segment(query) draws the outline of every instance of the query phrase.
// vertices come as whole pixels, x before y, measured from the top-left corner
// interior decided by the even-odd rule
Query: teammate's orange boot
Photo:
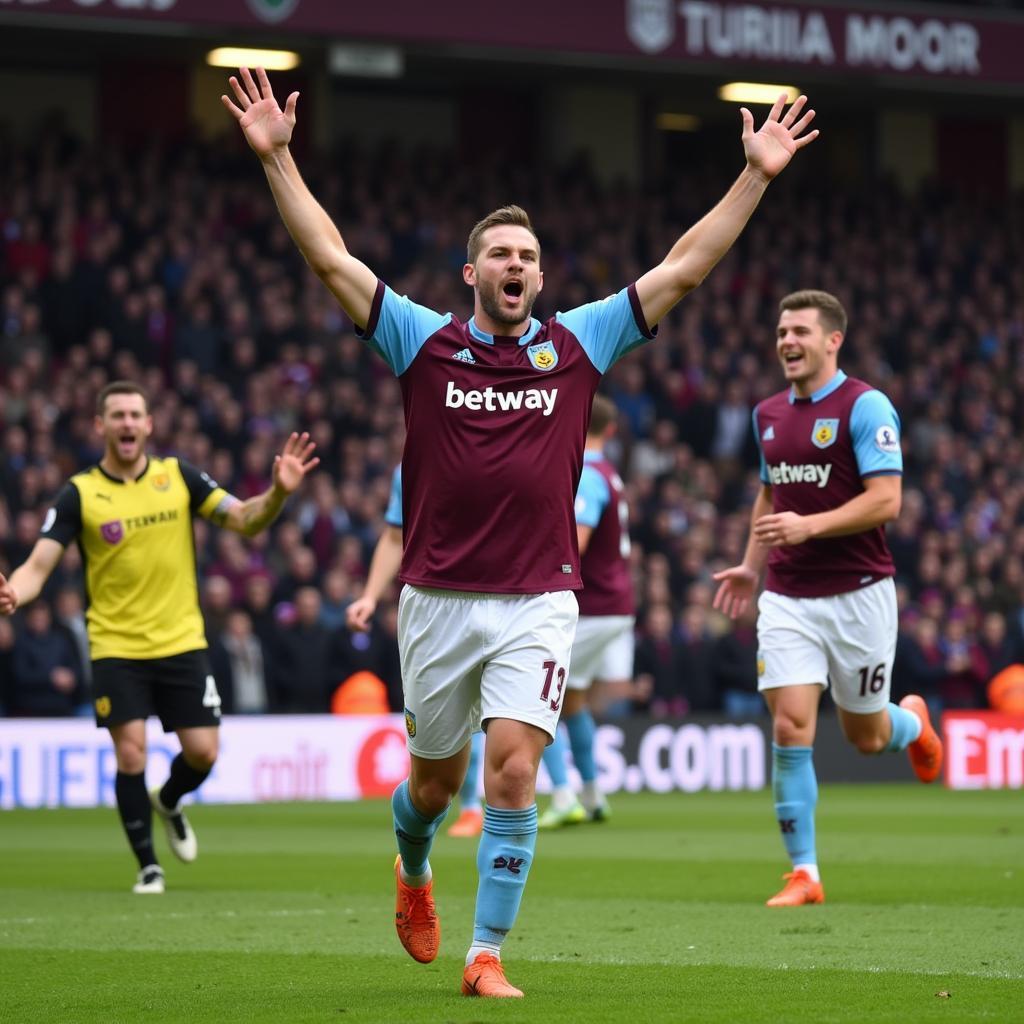
[[[477,955],[471,963],[465,967],[461,988],[462,995],[496,998],[522,998],[524,993],[507,981],[500,959],[492,954],[484,952]]]
[[[471,838],[480,835],[482,830],[483,814],[479,808],[463,809],[458,818],[447,831],[448,835],[454,837],[464,837]]]
[[[770,907],[792,907],[813,904],[821,904],[825,902],[825,896],[822,884],[813,880],[806,871],[800,869],[783,875],[787,882],[786,886],[777,894],[765,903]]]
[[[432,895],[432,881],[421,887],[408,886],[401,878],[401,856],[395,861],[396,901],[395,924],[398,936],[405,950],[417,961],[423,963],[431,962],[438,956],[441,934],[441,930]]]
[[[907,751],[912,767],[919,780],[925,783],[931,783],[937,779],[941,771],[943,759],[943,748],[941,740],[931,723],[927,704],[919,695],[911,694],[901,700],[898,706],[913,713],[921,720],[922,725],[920,737],[908,746]]]

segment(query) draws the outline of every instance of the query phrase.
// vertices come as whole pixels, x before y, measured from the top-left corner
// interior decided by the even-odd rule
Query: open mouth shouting
[[[524,285],[521,279],[515,278],[506,281],[502,287],[502,294],[507,304],[514,307],[521,305],[525,290]]]

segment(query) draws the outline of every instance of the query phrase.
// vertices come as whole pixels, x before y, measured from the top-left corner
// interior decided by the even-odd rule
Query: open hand
[[[319,457],[311,457],[316,447],[306,431],[301,434],[293,432],[289,437],[281,454],[275,457],[273,468],[273,476],[274,486],[290,495],[301,485],[307,474],[319,464]]]
[[[742,564],[713,574],[713,578],[720,583],[711,606],[734,620],[740,617],[749,605],[757,589],[759,574]]]
[[[802,94],[795,100],[783,118],[782,113],[787,98],[782,93],[776,101],[762,127],[755,134],[753,114],[746,108],[741,108],[743,126],[742,139],[748,166],[770,181],[787,166],[795,153],[818,137],[818,129],[803,134],[815,116],[813,108],[799,118],[808,98]]]
[[[228,80],[237,99],[237,103],[226,95],[221,96],[222,102],[239,123],[251,148],[261,157],[269,156],[274,150],[286,147],[290,141],[296,121],[295,111],[299,93],[294,91],[288,97],[283,111],[279,108],[264,68],[256,68],[257,83],[247,67],[240,68],[241,81],[232,75]]]

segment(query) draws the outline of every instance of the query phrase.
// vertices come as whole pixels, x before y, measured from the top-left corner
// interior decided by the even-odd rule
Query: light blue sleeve
[[[403,529],[402,490],[401,464],[394,468],[392,476],[389,500],[384,516],[385,522],[389,525]]]
[[[878,390],[863,392],[855,401],[851,413],[850,432],[859,471],[861,476],[902,474],[903,468],[900,441],[900,418],[887,397]]]
[[[654,335],[643,322],[643,315],[636,298],[634,285],[611,296],[556,315],[556,321],[570,331],[579,341],[591,362],[603,375],[616,360]]]
[[[760,468],[760,479],[763,484],[770,485],[770,479],[764,454],[758,420],[758,410],[756,406],[752,411],[752,423],[755,440],[759,456]]]
[[[599,471],[585,464],[582,471],[575,502],[575,515],[577,524],[596,528],[606,507],[611,499],[611,493],[607,482]]]
[[[368,342],[386,361],[397,376],[401,376],[409,367],[427,339],[434,334],[451,320],[451,314],[442,315],[418,304],[403,296],[399,296],[382,282],[372,308],[367,332],[362,335]]]

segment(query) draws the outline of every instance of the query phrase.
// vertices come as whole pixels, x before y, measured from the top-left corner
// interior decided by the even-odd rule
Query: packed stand
[[[0,572],[20,564],[33,545],[48,504],[66,478],[101,455],[92,427],[95,395],[108,379],[139,379],[153,395],[151,452],[182,455],[243,499],[267,488],[273,454],[291,429],[310,430],[323,463],[272,531],[249,541],[196,521],[196,543],[211,652],[229,711],[328,711],[334,689],[348,675],[367,668],[386,682],[392,708],[401,708],[394,591],[367,636],[345,630],[344,608],[361,590],[404,439],[399,386],[297,254],[249,157],[232,146],[134,154],[85,150],[58,133],[0,163]],[[824,287],[845,301],[852,323],[840,365],[887,392],[903,418],[904,511],[888,532],[898,571],[902,630],[893,687],[951,707],[984,707],[990,677],[1024,657],[1024,286],[1021,205],[952,198],[927,189],[912,200],[879,183],[860,193],[798,180],[779,184],[724,263],[661,324],[658,340],[616,364],[603,384],[620,409],[620,433],[613,445],[631,500],[634,568],[639,602],[635,685],[629,693],[609,695],[608,712],[758,714],[754,616],[732,624],[711,609],[713,571],[741,560],[758,474],[749,412],[757,401],[782,387],[773,342],[777,298],[800,287]],[[512,200],[527,206],[541,235],[545,278],[538,315],[599,298],[637,278],[719,194],[732,167],[689,168],[679,180],[642,190],[601,186],[585,162],[535,171],[503,161],[471,164],[448,153],[384,148],[369,154],[345,148],[326,162],[304,159],[305,176],[340,225],[348,246],[394,288],[433,308],[471,315],[471,292],[460,282],[467,233],[480,214]],[[89,712],[80,556],[73,545],[42,601],[0,624],[0,705],[8,715]]]

